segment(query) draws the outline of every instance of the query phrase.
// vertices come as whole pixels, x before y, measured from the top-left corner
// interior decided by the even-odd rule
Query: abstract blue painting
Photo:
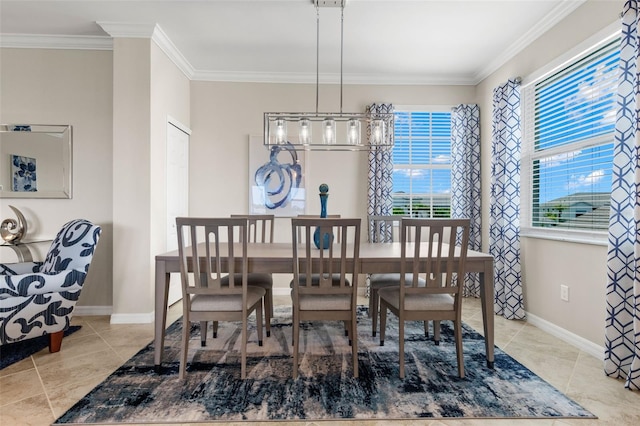
[[[249,209],[251,214],[273,214],[278,217],[292,217],[305,213],[304,154],[300,157],[290,144],[279,145],[267,150],[262,143],[262,141],[252,137],[250,141],[249,157]]]
[[[16,155],[11,155],[13,183],[12,188],[14,192],[36,192],[37,188],[36,159],[28,157]]]

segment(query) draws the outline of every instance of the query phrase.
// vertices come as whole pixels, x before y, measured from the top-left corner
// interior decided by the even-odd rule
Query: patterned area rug
[[[0,346],[0,370],[1,370],[19,361],[32,355],[49,346],[49,336],[42,336],[24,340],[6,345]],[[68,336],[81,328],[81,326],[71,326],[64,332],[64,336]],[[64,351],[64,338],[61,346]]]
[[[353,379],[349,347],[340,322],[306,323],[301,328],[301,362],[299,379],[291,380],[292,369],[290,309],[280,308],[276,313],[271,335],[262,347],[258,347],[255,329],[250,336],[246,381],[240,380],[240,327],[235,323],[221,323],[217,339],[212,339],[210,330],[207,347],[200,347],[199,325],[192,326],[189,362],[185,382],[178,379],[181,319],[169,327],[165,344],[163,371],[159,374],[154,371],[153,344],[144,348],[59,418],[55,423],[118,423],[228,421],[252,421],[290,419],[324,420],[353,418],[360,419],[470,418],[595,418],[592,414],[554,388],[498,348],[495,352],[495,370],[487,369],[483,337],[468,327],[463,328],[466,378],[458,378],[451,323],[443,322],[440,346],[425,338],[422,323],[408,323],[406,329],[406,377],[403,382],[398,375],[397,322],[392,314],[388,322],[385,346],[380,348],[378,338],[371,338],[371,324],[364,307],[359,311],[359,379]]]

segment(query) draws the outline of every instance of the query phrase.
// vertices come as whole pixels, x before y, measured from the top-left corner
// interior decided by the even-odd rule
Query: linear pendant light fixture
[[[279,112],[270,112],[264,113],[264,145],[270,148],[274,146],[286,144],[296,150],[338,150],[351,151],[368,150],[378,148],[391,148],[393,144],[393,134],[394,118],[393,113],[346,113],[342,111],[343,89],[343,38],[344,8],[347,0],[311,0],[316,8],[317,35],[316,40],[316,112],[299,112],[295,113]],[[341,11],[340,58],[340,112],[318,112],[319,84],[319,28],[320,14],[318,10],[322,7],[340,7]],[[363,128],[367,132],[368,136],[362,137]]]

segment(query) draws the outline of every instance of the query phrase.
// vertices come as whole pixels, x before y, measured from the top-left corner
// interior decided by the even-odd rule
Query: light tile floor
[[[83,325],[79,331],[64,339],[61,353],[51,354],[46,349],[20,362],[0,371],[0,426],[26,425],[48,425],[104,379],[115,369],[153,339],[153,324],[137,325],[111,325],[108,316],[74,317],[73,324]],[[417,420],[392,422],[399,426],[474,425],[545,425],[554,426],[569,425],[588,426],[593,424],[628,425],[640,425],[640,392],[627,391],[621,381],[604,376],[602,360],[597,359],[522,321],[508,321],[496,316],[496,344],[540,376],[599,417],[599,420],[579,419],[545,420],[524,419],[488,420]],[[281,424],[294,425],[322,426],[337,423],[341,426],[380,426],[390,423],[385,421],[343,421],[339,422],[283,422],[233,423],[242,426],[253,425],[276,426]],[[481,332],[482,320],[479,299],[466,299],[463,308],[463,321]],[[182,314],[179,303],[168,310],[168,325]],[[291,302],[288,296],[277,296],[274,303],[287,304]]]

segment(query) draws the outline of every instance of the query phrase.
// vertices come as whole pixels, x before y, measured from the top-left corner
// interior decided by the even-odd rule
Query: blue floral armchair
[[[43,335],[50,335],[49,348],[51,352],[59,352],[64,331],[69,327],[73,311],[79,296],[101,233],[101,228],[84,219],[77,219],[65,224],[52,243],[44,262],[31,262],[7,264],[0,264],[0,345],[7,344]]]

